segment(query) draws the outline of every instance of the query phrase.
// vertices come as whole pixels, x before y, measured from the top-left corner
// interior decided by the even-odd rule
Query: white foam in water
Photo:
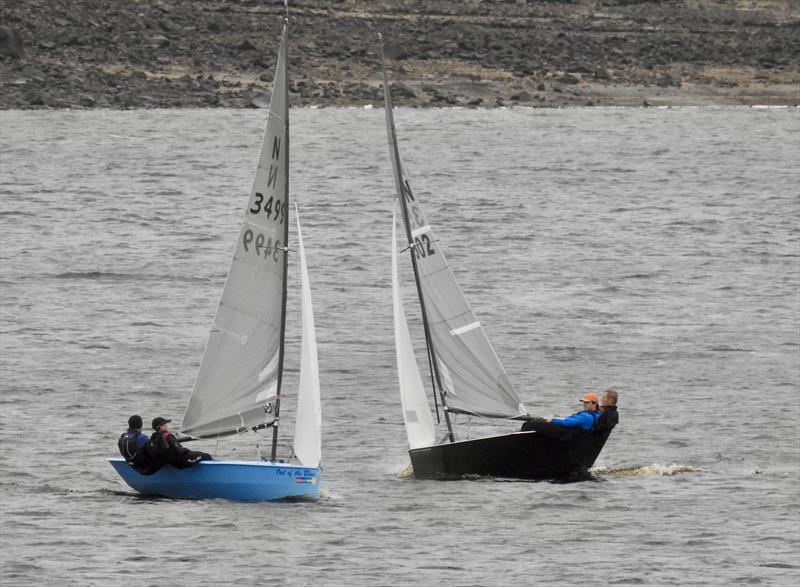
[[[600,475],[621,476],[670,476],[687,473],[701,473],[708,472],[704,469],[687,465],[681,465],[677,464],[665,465],[654,463],[655,464],[645,466],[616,468],[611,468],[603,467],[593,468],[592,472]]]
[[[412,478],[414,475],[412,463],[408,462],[391,469],[390,472],[391,475],[395,475],[402,478]]]

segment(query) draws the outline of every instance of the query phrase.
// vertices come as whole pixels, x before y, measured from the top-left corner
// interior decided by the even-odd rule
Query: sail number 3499
[[[284,223],[286,205],[279,199],[275,199],[273,204],[274,197],[270,196],[265,203],[263,194],[258,191],[255,195],[255,199],[252,206],[248,211],[252,214],[258,214],[262,212],[269,218],[280,223]]]

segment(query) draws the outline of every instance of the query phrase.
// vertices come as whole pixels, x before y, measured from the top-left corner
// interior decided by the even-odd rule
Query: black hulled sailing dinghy
[[[517,394],[478,320],[473,313],[445,259],[440,241],[436,238],[405,172],[399,153],[389,84],[381,45],[386,120],[390,154],[396,186],[395,215],[399,204],[404,232],[401,255],[407,255],[412,265],[421,312],[435,396],[439,396],[447,429],[444,440],[437,443],[436,428],[412,346],[402,302],[398,272],[398,256],[395,221],[392,232],[393,272],[393,300],[397,364],[403,412],[414,475],[419,478],[457,478],[471,475],[526,479],[550,479],[573,478],[587,472],[601,451],[609,434],[608,430],[566,432],[555,436],[535,431],[517,432],[475,439],[457,439],[451,414],[511,420],[528,420],[528,412]]]

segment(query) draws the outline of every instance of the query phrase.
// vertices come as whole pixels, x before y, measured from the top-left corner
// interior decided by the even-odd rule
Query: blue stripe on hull
[[[180,499],[223,499],[235,501],[269,501],[289,499],[314,500],[319,499],[319,469],[286,464],[254,461],[202,461],[192,468],[179,470],[167,465],[153,475],[145,476],[135,471],[121,458],[108,458],[109,462],[128,485],[140,493]]]

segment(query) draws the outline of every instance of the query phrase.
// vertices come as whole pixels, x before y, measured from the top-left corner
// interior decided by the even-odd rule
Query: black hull
[[[415,477],[423,479],[454,479],[469,476],[479,476],[539,480],[565,480],[585,476],[602,450],[610,431],[605,430],[572,432],[560,437],[552,436],[536,432],[518,432],[505,435],[456,442],[409,450]]]

